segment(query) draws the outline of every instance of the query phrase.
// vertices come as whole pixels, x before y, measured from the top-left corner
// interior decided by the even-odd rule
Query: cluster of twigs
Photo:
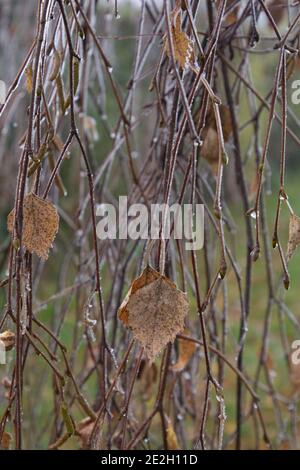
[[[168,1],[141,0],[137,8],[138,24],[129,13],[131,31],[121,35],[124,3],[89,0],[43,0],[28,2],[22,7],[36,13],[36,35],[15,78],[11,81],[1,113],[1,155],[3,172],[9,179],[9,189],[14,200],[15,221],[12,239],[6,235],[1,254],[3,305],[0,329],[15,331],[15,354],[7,352],[8,362],[2,369],[0,438],[19,449],[45,447],[141,449],[170,448],[228,449],[297,447],[298,391],[289,396],[276,389],[269,355],[273,324],[277,326],[276,349],[281,348],[281,369],[291,369],[289,326],[299,333],[300,321],[285,304],[281,284],[288,288],[290,280],[286,258],[279,235],[280,208],[288,199],[285,184],[286,151],[289,140],[300,143],[295,130],[299,123],[287,105],[288,66],[298,55],[300,8],[296,1],[266,2],[262,0]],[[189,297],[191,307],[186,330],[152,365],[147,362],[142,349],[120,322],[116,313],[131,282],[142,271],[147,256],[155,268],[172,279]],[[185,251],[182,240],[166,243],[162,239],[150,248],[145,240],[98,240],[96,232],[96,203],[117,203],[118,194],[128,194],[129,203],[202,203],[205,208],[205,243],[202,251]],[[48,261],[43,262],[22,247],[23,201],[29,191],[53,202],[60,212],[60,228]],[[265,201],[270,168],[268,161],[272,126],[276,120],[281,128],[280,175],[273,241],[282,263],[275,269]],[[193,63],[179,64],[173,12],[177,8],[182,18],[182,30],[193,43]],[[213,114],[217,136],[217,159],[213,166],[202,154],[208,114]],[[252,67],[252,57],[264,58],[267,53],[276,61],[276,68],[261,89]],[[265,310],[257,312],[254,285],[254,263],[264,264]],[[257,321],[255,367],[250,373],[245,358],[251,317]],[[132,48],[126,86],[121,85],[121,59],[113,46],[122,40]],[[177,371],[173,366],[180,352],[179,343],[197,345],[191,358]],[[220,104],[227,106],[232,136],[225,143]],[[229,210],[233,197],[225,191],[229,180],[238,203],[237,223]],[[251,156],[247,159],[241,142],[244,130],[250,130]],[[239,101],[245,96],[247,123],[241,124]],[[19,161],[17,170],[8,157]],[[11,173],[5,173],[4,167],[11,165]],[[11,125],[18,120],[18,133]]]

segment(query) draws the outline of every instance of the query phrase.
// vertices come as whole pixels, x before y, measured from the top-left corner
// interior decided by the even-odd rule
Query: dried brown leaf
[[[52,68],[50,73],[49,78],[50,81],[54,81],[58,75],[61,63],[61,57],[59,52],[55,49],[54,49],[52,65]]]
[[[147,359],[143,359],[141,363],[137,378],[141,383],[141,385],[142,391],[146,398],[146,399],[150,399],[152,395],[152,386],[156,383],[158,375],[158,372],[157,367],[155,363],[150,363]]]
[[[300,242],[300,219],[297,215],[293,214],[290,215],[289,230],[289,235],[287,251],[287,260],[290,260],[298,246]]]
[[[239,9],[239,6],[237,6],[231,10],[225,17],[225,19],[224,21],[227,26],[229,26],[233,24],[237,21]],[[236,0],[227,0],[226,7],[227,10],[235,1]],[[221,0],[217,0],[217,7],[218,9],[221,3]]]
[[[23,222],[22,243],[29,252],[35,253],[40,257],[45,260],[48,258],[48,253],[57,233],[59,225],[59,217],[55,206],[50,202],[39,197],[32,193],[30,193],[24,197],[23,212]],[[12,234],[14,225],[14,210],[12,210],[8,216],[7,223],[9,232]]]
[[[167,440],[168,450],[179,450],[180,448],[178,441],[177,436],[175,432],[174,428],[170,420],[168,418],[167,433]]]
[[[213,166],[218,164],[219,156],[219,144],[217,131],[210,127],[206,128],[203,133],[204,138],[202,147],[201,148],[201,156],[205,159]]]
[[[283,4],[277,0],[268,0],[267,5],[268,9],[272,16],[274,20],[277,25],[281,22],[284,17],[285,8]],[[269,22],[270,24],[271,26],[271,22]]]
[[[222,104],[219,106],[219,110],[222,127],[224,141],[227,143],[232,133],[232,127],[231,116],[230,111],[228,106]],[[212,105],[210,105],[207,113],[206,120],[206,124],[205,128],[211,128],[217,131],[217,125],[215,117],[215,113]]]
[[[219,158],[219,140],[217,131],[217,127],[214,110],[211,104],[207,113],[205,127],[203,131],[203,144],[201,148],[201,156],[209,162],[213,170],[216,174]],[[225,105],[220,105],[219,108],[220,116],[222,127],[224,142],[228,142],[232,133],[232,124],[231,119],[230,112],[229,108]]]
[[[15,335],[12,331],[8,330],[4,331],[5,332],[0,333],[0,341],[2,341],[3,342],[5,346],[5,350],[8,351],[12,349],[14,347],[15,343]]]
[[[174,52],[174,57],[178,64],[182,69],[189,67],[194,68],[195,59],[193,42],[182,29],[182,11],[179,2],[174,9],[171,14],[171,28],[172,40]],[[170,58],[171,52],[169,46],[169,44],[167,33],[164,37],[164,47],[167,54]]]
[[[8,432],[4,431],[2,435],[0,446],[3,450],[9,450],[11,445],[12,437],[12,435]]]
[[[1,383],[5,389],[9,390],[11,387],[11,380],[7,377],[6,376],[2,379]]]
[[[176,363],[172,366],[172,370],[176,372],[182,371],[185,368],[192,357],[197,348],[196,342],[195,344],[194,342],[181,338],[178,339],[179,347],[178,358]],[[184,333],[187,334],[187,332]]]
[[[259,187],[259,172],[258,174],[257,170],[253,176],[252,181],[250,182],[248,194],[249,200],[253,200],[257,193],[257,191]],[[264,182],[264,179],[263,180]]]
[[[85,418],[77,424],[76,429],[76,433],[78,436],[80,440],[81,444],[81,448],[85,450],[89,448],[89,442],[92,431],[94,427],[94,421],[90,418]]]
[[[121,321],[128,327],[128,317],[129,313],[127,309],[128,302],[131,295],[133,294],[139,289],[149,284],[160,277],[159,273],[149,266],[148,265],[140,276],[134,280],[128,292],[119,309],[118,315]]]
[[[189,305],[186,294],[178,289],[175,284],[149,266],[147,266],[141,276],[134,281],[119,310],[119,317],[127,327],[131,329],[134,336],[141,344],[145,348],[145,352],[151,363],[155,358],[169,342],[173,342],[176,336],[184,327],[184,320],[188,312]]]
[[[32,92],[33,82],[33,71],[32,64],[30,64],[26,67],[25,72],[25,85],[26,89],[29,94]]]

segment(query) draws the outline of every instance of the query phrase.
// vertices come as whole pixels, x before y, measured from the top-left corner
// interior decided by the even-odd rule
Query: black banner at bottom
[[[68,465],[72,464],[114,466],[119,466],[130,469],[142,468],[140,466],[151,466],[160,467],[184,465],[196,468],[198,464],[215,463],[248,463],[250,464],[273,463],[277,465],[282,461],[286,466],[288,458],[293,456],[298,459],[298,452],[294,451],[230,451],[127,451],[47,451],[34,450],[30,451],[2,451],[0,455],[0,460],[2,464],[6,462],[12,463],[15,461],[23,464],[27,463],[30,465],[37,463],[40,467],[44,462],[48,465],[56,463],[64,464]],[[88,470],[92,470],[91,466]]]

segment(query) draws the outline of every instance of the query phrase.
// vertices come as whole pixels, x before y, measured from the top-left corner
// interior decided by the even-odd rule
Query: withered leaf
[[[219,140],[217,130],[217,126],[214,111],[212,106],[210,105],[207,113],[205,127],[202,134],[203,138],[203,144],[201,148],[201,156],[207,160],[212,166],[214,171],[216,169],[218,164],[219,158]],[[226,105],[220,105],[219,108],[220,116],[222,127],[224,142],[228,142],[232,133],[232,126],[231,117],[229,109]]]
[[[92,117],[85,114],[82,116],[82,120],[83,128],[90,140],[94,142],[99,140],[99,134],[97,128],[97,124],[96,119]]]
[[[22,243],[29,252],[35,253],[40,257],[45,260],[48,258],[48,253],[57,233],[59,226],[59,217],[55,206],[49,201],[43,199],[32,193],[30,193],[25,196],[23,206],[23,222]],[[14,208],[8,216],[7,222],[8,230],[11,234],[13,233],[14,221]]]
[[[4,431],[2,435],[0,446],[3,450],[9,450],[11,445],[12,437],[12,435],[8,432]]]
[[[0,333],[0,341],[2,341],[5,347],[5,350],[8,351],[12,349],[14,347],[15,343],[15,335],[12,331],[8,330],[4,331],[5,332]]]
[[[284,17],[285,10],[283,4],[279,4],[282,3],[277,1],[279,0],[268,0],[267,3],[267,5],[268,9],[272,16],[274,20],[277,25],[281,22]],[[272,27],[272,23],[268,20],[271,27]]]
[[[32,92],[33,82],[33,70],[31,62],[26,68],[25,71],[25,77],[26,77],[25,81],[25,85],[26,89],[29,94]]]
[[[158,372],[157,367],[155,363],[151,363],[146,359],[142,359],[141,363],[137,378],[140,381],[141,385],[142,392],[145,396],[146,399],[150,399],[152,394],[152,386],[156,383],[158,375]]]
[[[54,50],[52,66],[52,67],[49,78],[50,81],[54,81],[58,75],[61,63],[61,59],[60,54],[55,48]]]
[[[155,358],[169,342],[173,342],[176,336],[184,327],[184,320],[188,312],[189,306],[186,294],[178,289],[174,283],[169,279],[156,271],[152,267],[147,266],[139,278],[134,281],[129,291],[119,309],[119,317],[124,324],[132,330],[134,336],[141,344],[145,348],[145,352],[152,363]]]
[[[228,26],[233,24],[237,21],[239,9],[239,6],[236,6],[226,15],[225,20],[225,24]],[[226,7],[227,10],[235,1],[236,0],[227,0]],[[217,7],[218,9],[221,3],[221,0],[217,0]]]
[[[250,182],[248,194],[249,200],[253,200],[257,193],[257,192],[259,185],[259,173],[256,171],[253,176],[252,179],[252,181]],[[263,183],[264,181],[264,176],[263,178]]]
[[[204,136],[203,143],[201,150],[201,155],[204,159],[208,161],[213,168],[214,172],[217,168],[219,159],[219,146],[218,135],[216,131],[212,128],[208,127],[208,128],[204,129],[203,136]]]
[[[293,214],[290,215],[289,230],[289,235],[287,251],[287,260],[290,260],[298,246],[300,242],[300,219],[297,215]]]
[[[139,289],[149,284],[160,277],[160,274],[149,266],[148,265],[140,276],[134,280],[126,296],[119,309],[118,314],[120,319],[126,326],[130,326],[128,324],[128,319],[129,313],[127,308],[128,302],[131,296]]]
[[[89,448],[89,442],[92,431],[94,427],[94,421],[90,418],[88,417],[79,422],[76,426],[76,433],[78,436],[81,442],[81,448],[85,450]]]
[[[177,362],[172,366],[172,370],[176,372],[182,371],[185,368],[192,357],[197,348],[197,344],[193,342],[182,338],[178,338],[179,347],[178,356]],[[187,334],[187,332],[184,333]]]
[[[195,57],[194,52],[193,42],[182,29],[182,24],[181,26],[182,18],[182,11],[179,2],[171,13],[171,28],[172,40],[174,52],[174,57],[178,64],[182,69],[189,67],[194,68]],[[164,47],[167,54],[170,58],[171,53],[167,34],[165,34],[164,39]]]
[[[170,419],[168,419],[167,432],[167,440],[168,450],[179,450],[180,448],[176,434],[173,426]]]
[[[225,143],[226,141],[227,143],[232,133],[232,127],[231,116],[230,112],[229,107],[223,104],[222,104],[220,105],[219,106],[219,110],[222,127],[223,135]],[[206,118],[206,128],[211,128],[217,131],[217,125],[215,117],[215,113],[212,105],[210,103],[208,110]]]

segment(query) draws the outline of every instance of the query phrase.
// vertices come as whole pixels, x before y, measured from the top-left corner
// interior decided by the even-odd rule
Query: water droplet
[[[108,67],[108,72],[111,74],[113,71],[113,67],[109,66],[111,67]]]

